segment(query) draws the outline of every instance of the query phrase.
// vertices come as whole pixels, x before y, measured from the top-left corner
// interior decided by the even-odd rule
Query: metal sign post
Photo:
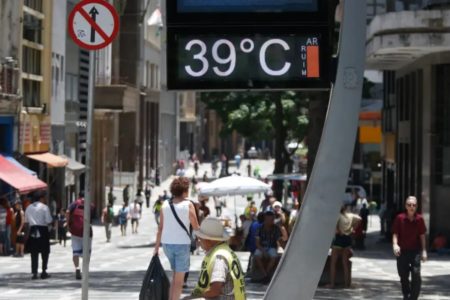
[[[102,0],[83,0],[75,6],[69,16],[68,24],[69,34],[77,45],[90,51],[89,70],[88,105],[87,110],[87,127],[86,160],[85,194],[83,223],[83,250],[82,279],[82,300],[88,300],[89,280],[89,269],[91,250],[91,238],[90,234],[91,220],[91,194],[93,177],[92,176],[92,146],[94,119],[94,107],[95,69],[95,50],[101,49],[109,45],[117,35],[119,28],[119,17],[113,6],[107,2]]]
[[[95,74],[95,51],[90,51],[89,60],[89,81],[88,96],[87,119],[88,124],[87,129],[86,156],[86,170],[85,195],[84,216],[83,241],[82,288],[82,300],[88,300],[89,280],[89,269],[91,249],[90,224],[91,216],[91,194],[92,170],[91,166],[92,158],[92,138],[93,132],[94,110],[94,96]]]
[[[335,230],[339,209],[343,202],[343,195],[350,169],[357,129],[362,92],[363,76],[365,59],[366,15],[366,1],[356,0],[346,0],[344,4],[344,16],[341,31],[339,49],[339,60],[336,81],[333,87],[327,115],[317,156],[301,209],[287,248],[278,267],[264,299],[277,299],[281,294],[283,300],[308,300],[313,298],[316,289],[321,275]]]

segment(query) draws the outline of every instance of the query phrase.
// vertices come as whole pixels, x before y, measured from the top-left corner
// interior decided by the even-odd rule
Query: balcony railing
[[[0,94],[6,95],[17,96],[19,91],[19,68],[17,68],[17,62],[10,58],[4,60],[4,62],[0,64]]]

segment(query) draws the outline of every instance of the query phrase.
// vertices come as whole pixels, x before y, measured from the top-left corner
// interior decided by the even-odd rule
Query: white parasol
[[[268,192],[271,188],[271,186],[259,180],[250,177],[246,177],[235,175],[231,176],[225,177],[217,179],[206,185],[201,186],[199,189],[199,195],[208,196],[227,196],[244,195],[254,193]]]
[[[206,185],[201,186],[198,191],[200,196],[230,196],[245,195],[255,193],[268,192],[272,188],[267,184],[259,180],[250,177],[246,177],[235,175],[230,176],[217,179]],[[234,197],[235,221],[237,225],[236,201],[236,197]]]

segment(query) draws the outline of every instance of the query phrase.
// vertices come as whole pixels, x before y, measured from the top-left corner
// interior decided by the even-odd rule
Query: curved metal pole
[[[362,93],[363,76],[365,56],[366,20],[366,1],[356,0],[344,0],[344,16],[341,31],[339,49],[339,60],[336,81],[333,87],[325,124],[318,153],[307,189],[304,202],[286,250],[272,280],[264,299],[303,300],[312,299],[320,278],[334,233],[339,210],[342,203],[345,188],[352,160]]]

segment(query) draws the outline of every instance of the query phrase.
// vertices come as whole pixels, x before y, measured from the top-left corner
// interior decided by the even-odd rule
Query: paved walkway
[[[138,299],[141,284],[152,254],[156,230],[156,224],[150,209],[144,208],[139,234],[133,236],[129,227],[127,237],[121,237],[119,227],[113,227],[112,243],[107,243],[102,225],[94,225],[93,250],[90,269],[90,284],[89,299]],[[24,258],[0,257],[0,300],[19,300],[27,299],[64,300],[81,299],[81,281],[75,280],[71,256],[70,240],[66,246],[52,245],[48,272],[53,276],[47,280],[30,280],[30,258],[28,254]],[[375,217],[372,221],[371,232],[367,241],[368,251],[356,251],[353,260],[353,287],[349,289],[341,289],[331,290],[319,288],[314,299],[400,299],[400,287],[396,272],[395,261],[391,253],[389,243],[378,243],[377,220]],[[430,261],[423,265],[423,291],[421,299],[450,299],[450,257],[441,257],[431,254]],[[189,288],[185,290],[186,295],[194,286],[203,256],[195,255],[191,257],[191,275],[188,282]],[[247,283],[248,300],[262,299],[267,286]],[[270,174],[274,161],[256,161],[261,167],[263,174]],[[169,186],[170,180],[167,180],[152,193],[154,198]],[[227,207],[224,211],[225,215],[234,216],[234,201],[229,201]],[[240,252],[238,254],[245,269],[248,261],[248,253]],[[245,201],[237,200],[237,214],[243,211]],[[165,268],[170,269],[162,250],[161,258]],[[204,164],[198,173],[202,175],[204,170],[210,170],[210,165]],[[308,276],[308,270],[299,270],[298,277]],[[117,189],[118,199],[121,199],[120,189]],[[189,170],[187,176],[193,176],[193,171]],[[214,215],[214,210],[211,200],[210,207]],[[241,169],[246,168],[244,163]],[[281,294],[279,299],[283,299]]]

